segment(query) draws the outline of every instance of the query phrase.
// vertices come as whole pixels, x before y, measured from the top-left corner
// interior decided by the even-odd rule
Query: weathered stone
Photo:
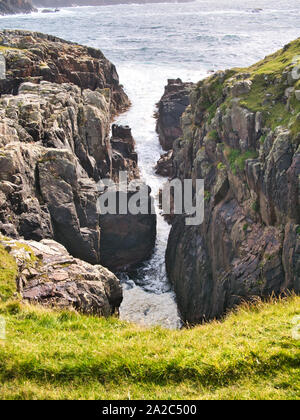
[[[17,83],[16,95],[1,95],[0,103],[0,232],[9,236],[38,240],[50,238],[64,245],[73,256],[93,264],[98,264],[101,257],[101,244],[106,243],[100,237],[99,215],[96,204],[99,196],[98,181],[104,178],[118,179],[119,170],[128,171],[130,180],[139,177],[134,140],[131,135],[130,128],[113,126],[113,138],[110,138],[110,123],[115,112],[122,110],[128,101],[120,85],[114,67],[104,57],[100,51],[72,44],[50,36],[20,31],[2,31],[3,41],[8,46],[5,52],[13,76],[10,80]],[[143,229],[144,222],[138,222],[141,228],[131,235],[131,250],[140,248],[136,255],[126,262],[123,256],[117,267],[121,268],[136,262],[142,262],[149,254],[154,245],[155,215],[150,217],[148,238]],[[57,67],[51,75],[42,75],[35,81],[19,82],[28,79],[26,74],[40,74],[41,60],[52,68],[59,50]],[[121,225],[127,224],[134,230],[134,217],[123,215]],[[19,61],[29,66],[27,71],[19,64],[15,64]],[[116,240],[114,253],[121,248]],[[74,72],[78,72],[78,80],[73,80]],[[59,82],[53,84],[54,77]]]
[[[27,14],[32,12],[37,11],[33,5],[31,0],[2,0],[0,3],[0,15],[6,15],[23,13]]]
[[[100,215],[101,238],[101,264],[114,271],[119,271],[125,268],[127,270],[136,266],[151,256],[155,244],[156,234],[156,217],[153,204],[153,199],[150,194],[151,190],[141,181],[136,181],[135,186],[127,191],[121,189],[117,191],[117,204],[124,196],[124,200],[129,205],[135,193],[143,188],[147,188],[148,194],[146,205],[146,210],[147,214],[137,213],[139,214],[122,214],[118,206],[115,214],[105,214]]]
[[[191,94],[191,103],[181,118],[183,136],[173,143],[173,176],[181,178],[204,179],[205,189],[205,215],[203,224],[199,226],[186,226],[184,216],[174,216],[166,254],[167,275],[174,286],[180,311],[184,320],[190,323],[197,323],[220,317],[243,300],[291,291],[300,292],[300,256],[299,252],[300,212],[300,148],[295,126],[295,116],[290,125],[279,127],[274,131],[266,123],[266,114],[250,111],[245,105],[251,86],[239,81],[251,76],[234,72],[228,80],[220,72],[199,83]],[[266,75],[264,90],[273,83]],[[286,99],[276,98],[282,105]],[[211,109],[217,110],[213,116]]]
[[[82,89],[96,90],[97,88],[109,90],[111,95],[111,108],[114,113],[119,112],[128,107],[129,101],[120,84],[115,66],[105,58],[101,51],[91,48],[68,42],[54,36],[20,30],[0,30],[1,43],[4,47],[2,52],[6,58],[7,70],[7,78],[0,81],[0,93],[12,93],[16,94],[20,85],[26,81],[33,81],[37,82],[44,80],[54,83],[72,83],[79,86]]]
[[[182,135],[182,130],[180,124],[180,119],[187,106],[189,105],[189,96],[192,85],[192,83],[184,83],[179,79],[174,80],[170,79],[167,86],[165,88],[165,92],[158,105],[158,116],[156,128],[159,135],[160,142],[164,150],[169,150],[172,148],[174,140],[175,140]]]
[[[33,303],[62,308],[73,308],[84,313],[102,316],[110,316],[118,309],[122,301],[122,290],[119,280],[110,271],[99,265],[92,265],[72,257],[63,246],[52,240],[42,240],[41,242],[18,240],[18,242],[0,236],[0,243],[6,246],[10,253],[17,261],[19,272],[17,281],[22,298]]]
[[[171,149],[170,151],[162,155],[158,161],[156,167],[155,166],[156,172],[157,174],[162,176],[171,178],[173,175],[173,159],[172,161],[173,156],[173,152]]]

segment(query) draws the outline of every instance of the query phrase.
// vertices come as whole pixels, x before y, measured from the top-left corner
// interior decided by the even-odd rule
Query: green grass
[[[17,269],[17,265],[14,258],[12,257],[6,252],[4,247],[0,243],[0,300],[6,300],[11,297],[16,291],[16,278],[18,270]]]
[[[146,329],[113,318],[107,319],[81,315],[74,312],[62,312],[11,302],[0,304],[0,312],[7,322],[7,341],[0,348],[0,398],[5,399],[67,399],[71,398],[94,399],[125,399],[129,398],[170,399],[300,399],[300,342],[292,338],[293,317],[300,314],[300,297],[291,297],[283,300],[241,307],[237,312],[231,314],[222,322],[214,322],[191,329],[170,331],[159,328]]]
[[[256,151],[250,150],[247,151],[243,153],[238,149],[235,149],[227,147],[225,151],[225,155],[228,160],[230,168],[233,174],[235,174],[239,171],[242,172],[245,168],[245,164],[248,159],[254,159],[258,157],[258,153]]]
[[[221,322],[216,321],[194,328],[171,331],[157,327],[147,329],[113,318],[107,319],[79,314],[74,311],[62,311],[29,305],[9,298],[15,290],[16,264],[2,246],[0,250],[1,274],[1,290],[6,299],[0,302],[0,316],[6,320],[6,340],[0,342],[0,399],[221,399],[300,399],[300,341],[293,338],[292,332],[294,317],[300,314],[300,297],[292,296],[288,298],[263,303],[259,301],[252,305],[243,305],[236,311],[231,313]]]
[[[255,112],[259,111],[263,114],[265,125],[273,130],[279,126],[290,127],[293,138],[297,137],[300,126],[297,116],[300,112],[300,102],[293,93],[291,100],[291,110],[288,110],[283,99],[285,91],[287,87],[282,77],[287,68],[291,71],[295,66],[300,64],[294,60],[300,53],[300,38],[287,45],[282,49],[267,57],[263,60],[248,68],[242,70],[250,73],[250,79],[252,83],[251,91],[242,98],[240,104],[250,110]],[[299,83],[295,79],[294,87],[299,89]],[[269,101],[265,102],[267,94],[271,95]]]
[[[207,135],[207,137],[211,140],[217,141],[219,137],[218,134],[217,130],[214,130],[210,131]]]
[[[287,74],[292,72],[293,68],[299,64],[296,59],[300,54],[300,38],[286,46],[282,49],[251,66],[247,68],[236,68],[224,73],[219,72],[203,80],[198,83],[192,96],[196,98],[195,103],[198,111],[205,115],[207,123],[210,125],[219,107],[225,115],[227,108],[231,108],[236,98],[232,97],[231,88],[240,80],[244,79],[252,82],[250,92],[241,95],[238,102],[242,106],[253,112],[262,112],[264,128],[274,130],[279,126],[289,128],[291,133],[293,142],[299,143],[300,119],[297,117],[300,112],[300,102],[296,97],[295,92],[291,96],[288,109],[286,102],[285,93],[288,86],[287,81]],[[300,80],[294,80],[294,86],[295,90],[300,90]],[[265,137],[260,140],[263,142]]]

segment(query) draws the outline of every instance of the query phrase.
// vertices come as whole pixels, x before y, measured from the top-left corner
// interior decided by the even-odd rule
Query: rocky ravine
[[[205,179],[205,220],[201,226],[185,226],[184,217],[176,216],[170,234],[166,256],[167,272],[176,292],[179,308],[185,321],[196,323],[219,317],[244,299],[259,296],[263,297],[289,290],[300,293],[300,103],[300,83],[294,58],[300,51],[299,39],[272,56],[247,69],[220,72],[197,84],[190,97],[191,103],[187,108],[182,118],[182,137],[175,141],[173,163],[174,177]]]
[[[123,269],[141,262],[151,254],[155,242],[156,228],[156,215],[122,216],[122,223],[119,223],[118,215],[98,215],[96,204],[99,193],[97,186],[98,181],[104,178],[118,179],[118,170],[127,170],[131,180],[139,177],[134,141],[129,128],[115,127],[110,139],[110,124],[113,116],[127,108],[130,102],[119,83],[115,67],[97,50],[66,42],[57,38],[41,34],[21,31],[0,31],[0,48],[7,60],[7,79],[1,81],[0,116],[0,232],[11,238],[23,238],[28,241],[54,240],[63,245],[72,256],[92,264],[102,263],[109,268],[116,269],[116,256],[122,261],[117,268]]]

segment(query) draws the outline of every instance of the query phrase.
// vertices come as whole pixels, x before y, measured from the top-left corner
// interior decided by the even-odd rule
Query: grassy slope
[[[300,297],[293,297],[285,300],[263,303],[250,307],[242,307],[235,313],[230,314],[224,322],[215,322],[188,330],[170,331],[159,328],[145,329],[112,318],[107,320],[66,311],[60,312],[10,301],[0,305],[0,312],[7,322],[7,340],[0,348],[0,398],[7,399],[128,399],[224,399],[300,399],[300,342],[292,338],[293,317],[300,314]]]
[[[236,313],[232,313],[222,322],[214,322],[188,330],[170,331],[159,328],[146,329],[123,322],[115,318],[107,319],[81,315],[71,311],[58,311],[27,305],[12,299],[15,288],[16,264],[4,249],[0,246],[0,292],[3,296],[0,305],[0,315],[6,319],[7,338],[0,346],[0,399],[128,399],[224,399],[300,399],[300,342],[292,338],[293,317],[300,314],[300,297],[241,307]]]
[[[199,94],[197,107],[207,114],[207,119],[210,123],[219,106],[224,109],[232,106],[232,94],[223,95],[224,88],[232,86],[238,81],[242,79],[241,76],[247,74],[246,80],[252,81],[251,92],[241,95],[239,101],[240,105],[254,112],[261,112],[262,114],[265,127],[273,130],[279,126],[289,128],[294,138],[298,136],[300,129],[300,122],[298,115],[300,112],[300,101],[296,96],[295,92],[291,95],[289,110],[286,105],[287,100],[284,97],[286,89],[290,86],[286,83],[287,75],[283,76],[285,72],[290,72],[300,64],[300,38],[288,44],[282,49],[251,66],[247,68],[239,68],[228,70],[223,83],[221,83],[216,74],[199,82],[195,92]],[[298,79],[293,81],[294,91],[300,90],[300,71]],[[269,101],[265,100],[269,94]]]

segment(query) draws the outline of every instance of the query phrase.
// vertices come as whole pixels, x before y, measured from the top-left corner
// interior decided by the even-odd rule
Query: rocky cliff
[[[33,5],[31,0],[1,0],[0,3],[0,15],[14,14],[23,13],[30,13],[36,10]]]
[[[71,83],[76,85],[82,89],[96,90],[97,88],[102,89],[108,89],[107,94],[110,94],[110,109],[112,113],[117,113],[122,111],[129,106],[129,101],[120,84],[117,72],[115,67],[110,61],[106,59],[101,51],[90,47],[86,47],[63,40],[53,36],[44,34],[18,30],[4,30],[0,32],[0,51],[5,57],[7,70],[6,75],[6,79],[0,80],[0,94],[12,94],[17,95],[20,84],[29,81],[35,83],[42,81],[46,81],[59,84],[64,83]]]
[[[97,204],[99,193],[97,184],[100,179],[107,178],[115,179],[119,170],[127,170],[132,178],[138,177],[137,160],[132,137],[122,136],[122,130],[114,130],[110,139],[110,123],[114,115],[128,107],[129,101],[120,85],[115,67],[97,50],[70,43],[51,36],[21,31],[0,31],[0,49],[6,60],[7,78],[1,81],[0,118],[0,232],[7,236],[15,238],[22,237],[26,240],[54,239],[65,247],[71,255],[93,264],[102,263],[101,251],[102,237],[110,228],[110,224],[104,222],[106,215],[99,215]],[[134,265],[149,256],[149,251],[154,246],[156,218],[150,215],[145,224],[136,222],[136,230],[128,232],[126,219],[117,229],[115,244],[121,235],[124,247],[130,245],[132,252],[124,266]],[[118,223],[116,214],[109,222],[114,225]],[[145,244],[144,253],[140,249],[141,240]]]
[[[300,291],[300,87],[298,62],[300,49],[299,39],[275,54],[248,68],[219,72],[197,84],[190,97],[190,103],[182,117],[182,137],[175,141],[173,163],[175,175],[179,178],[205,179],[205,220],[201,226],[185,226],[184,217],[177,216],[171,229],[166,256],[168,275],[175,289],[180,310],[185,321],[195,323],[219,317],[244,299],[259,296],[263,297],[289,290]]]

